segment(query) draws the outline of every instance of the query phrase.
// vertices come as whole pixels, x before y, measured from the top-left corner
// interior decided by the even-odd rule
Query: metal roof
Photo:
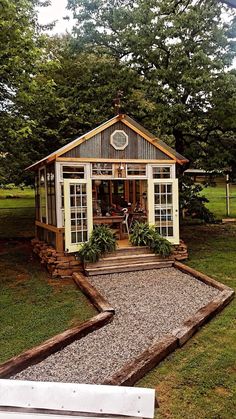
[[[81,142],[87,139],[92,137],[96,132],[100,132],[108,126],[112,125],[119,121],[126,121],[135,129],[139,131],[150,140],[151,140],[152,144],[158,148],[164,149],[167,153],[172,155],[175,160],[182,164],[189,161],[187,159],[154,135],[132,118],[127,115],[116,115],[95,128],[77,138],[40,160],[26,168],[26,170],[35,169],[40,165],[45,162],[46,164],[54,160],[68,150],[76,146]]]

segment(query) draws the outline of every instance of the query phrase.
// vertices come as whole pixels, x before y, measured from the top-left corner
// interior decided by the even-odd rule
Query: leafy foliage
[[[172,246],[170,242],[166,239],[160,236],[157,232],[155,228],[152,228],[151,231],[152,240],[150,241],[149,246],[152,251],[156,254],[158,254],[165,258],[166,257],[168,257],[172,252]]]
[[[101,254],[99,247],[94,243],[90,240],[91,241],[86,242],[83,244],[78,252],[78,256],[80,260],[84,263],[89,262],[94,263],[98,261]]]
[[[91,235],[91,243],[95,244],[99,249],[102,255],[103,254],[110,252],[114,252],[116,249],[117,244],[115,235],[109,227],[105,225],[98,225],[96,226],[95,226],[93,231]]]
[[[100,226],[95,226],[93,231],[90,237],[89,241],[83,244],[78,252],[78,256],[80,260],[84,263],[89,262],[94,263],[98,261],[100,257],[106,253],[115,251],[116,247],[116,240],[115,236],[111,230],[108,226],[98,225]]]
[[[216,221],[213,213],[209,209],[205,207],[205,203],[210,201],[203,195],[200,194],[203,189],[200,184],[194,184],[192,180],[186,176],[184,176],[181,181],[182,188],[180,194],[180,210],[184,211],[185,215],[189,216],[192,218],[200,219],[208,223],[212,223]]]
[[[236,82],[235,73],[227,73],[236,52],[235,42],[236,24],[236,15],[220,2],[215,0],[178,1],[168,0],[127,1],[123,2],[112,0],[68,0],[68,5],[74,13],[77,24],[74,29],[77,36],[77,47],[97,48],[124,62],[141,75],[143,83],[142,90],[153,106],[148,116],[148,124],[151,129],[176,148],[180,153],[185,154],[191,161],[201,166],[210,165],[225,165],[228,158],[223,143],[233,141],[232,129],[235,130],[236,111],[234,106],[236,98],[235,90]],[[223,92],[225,84],[228,94]],[[211,161],[206,159],[211,153]],[[227,16],[227,21],[223,15],[222,10]],[[144,117],[140,122],[146,122]]]
[[[136,246],[149,246],[151,241],[152,241],[152,235],[149,224],[147,223],[143,223],[135,222],[134,226],[133,227],[132,232],[130,236],[130,240],[133,245]]]
[[[159,254],[164,257],[166,257],[170,255],[172,251],[172,246],[170,242],[164,238],[159,235],[155,228],[155,226],[151,226],[147,223],[143,223],[135,222],[130,238],[131,243],[135,246],[148,246],[155,254]]]
[[[112,116],[112,101],[118,89],[124,91],[123,110],[188,157],[197,166],[214,168],[235,165],[236,155],[235,139],[236,103],[236,70],[228,71],[235,55],[235,43],[236,23],[235,13],[215,0],[178,1],[168,0],[127,1],[107,0],[68,0],[68,6],[73,10],[77,23],[72,36],[52,37],[41,34],[35,6],[46,5],[48,1],[28,0],[2,0],[1,27],[0,39],[1,43],[0,96],[0,183],[27,181],[29,184],[33,179],[22,169],[36,161]],[[222,8],[227,14],[227,20],[222,20]]]

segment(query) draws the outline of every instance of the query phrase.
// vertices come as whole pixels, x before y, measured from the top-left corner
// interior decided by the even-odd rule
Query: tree
[[[5,153],[2,158],[6,171],[5,182],[10,181],[18,182],[26,181],[28,176],[23,169],[32,163],[40,159],[68,142],[98,125],[114,115],[112,104],[118,90],[124,89],[126,93],[125,101],[129,100],[129,106],[135,106],[141,113],[145,113],[150,105],[147,101],[143,100],[140,85],[140,81],[135,72],[108,55],[99,53],[95,50],[89,53],[74,50],[73,39],[67,35],[62,37],[49,37],[44,40],[44,48],[40,50],[41,55],[28,84],[21,83],[14,98],[14,104],[17,111],[12,119],[13,112],[10,112],[11,117],[8,124],[5,128],[6,137],[12,140],[5,142],[3,149]]]
[[[2,167],[1,172],[1,182],[13,181],[15,177],[11,178],[12,170],[17,162],[13,161],[16,154],[18,159],[22,163],[27,160],[21,150],[21,143],[27,140],[31,132],[31,122],[28,117],[27,113],[22,112],[22,100],[23,96],[27,98],[29,87],[37,70],[37,63],[40,58],[43,39],[39,34],[39,28],[37,22],[37,17],[34,6],[45,5],[49,2],[42,2],[35,0],[1,0],[0,35],[1,50],[0,55],[1,64],[0,71],[0,162]]]
[[[78,46],[84,45],[88,48],[98,47],[135,69],[142,79],[147,99],[156,104],[155,113],[151,119],[151,125],[160,127],[158,134],[163,136],[168,135],[169,139],[180,153],[184,153],[193,161],[197,160],[202,164],[210,144],[211,149],[217,150],[218,140],[212,134],[211,111],[216,102],[212,103],[214,91],[222,80],[227,80],[228,76],[226,71],[232,63],[235,53],[235,37],[236,31],[235,14],[231,13],[231,17],[226,22],[222,16],[222,8],[227,11],[227,6],[222,6],[217,0],[135,0],[128,0],[124,1],[116,0],[68,0],[68,5],[73,11],[78,23],[74,30]]]

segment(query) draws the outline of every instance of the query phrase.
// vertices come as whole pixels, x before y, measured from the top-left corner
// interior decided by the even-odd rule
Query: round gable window
[[[113,147],[117,150],[123,150],[127,147],[128,143],[128,136],[124,131],[120,130],[117,130],[113,132],[110,138],[110,142]]]

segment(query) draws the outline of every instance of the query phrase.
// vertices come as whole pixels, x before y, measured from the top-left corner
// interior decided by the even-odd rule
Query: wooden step
[[[159,262],[159,261],[163,262],[168,261],[170,260],[174,262],[174,258],[168,258],[164,259],[158,255],[157,256],[153,253],[149,254],[139,255],[117,256],[101,258],[98,262],[94,263],[87,263],[86,265],[86,269],[93,268],[111,266],[116,265],[132,265],[138,263],[142,263]]]
[[[142,254],[150,253],[150,249],[149,247],[141,246],[137,246],[135,247],[127,247],[117,248],[115,252],[110,254],[108,254],[108,258],[109,256],[120,255],[118,256],[124,255],[128,255],[135,254],[133,255]]]
[[[112,273],[118,273],[127,272],[140,271],[153,269],[168,268],[172,267],[173,265],[173,261],[164,261],[160,262],[153,262],[147,263],[147,262],[131,264],[132,265],[116,265],[103,267],[91,268],[85,268],[85,274],[88,276],[100,275]]]
[[[148,252],[150,253],[136,254],[127,254],[125,255],[121,254],[117,254],[113,256],[108,255],[101,258],[100,260],[103,261],[111,261],[120,260],[118,261],[127,260],[132,260],[136,258],[140,258],[147,259],[150,257],[156,257],[154,258],[159,259],[162,257],[159,255],[155,255],[154,253]]]

